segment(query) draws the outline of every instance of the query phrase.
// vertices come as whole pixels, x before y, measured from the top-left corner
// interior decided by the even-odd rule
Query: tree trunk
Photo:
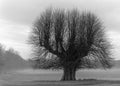
[[[74,67],[65,67],[63,70],[63,75],[61,80],[64,81],[76,80],[75,76],[76,70]]]

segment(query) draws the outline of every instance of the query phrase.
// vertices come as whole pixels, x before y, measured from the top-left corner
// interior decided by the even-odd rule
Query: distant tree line
[[[1,72],[5,65],[8,64],[9,60],[11,60],[11,56],[13,59],[13,57],[17,57],[15,58],[20,57],[21,57],[18,52],[11,48],[10,49],[6,49],[4,45],[0,44],[0,72]]]

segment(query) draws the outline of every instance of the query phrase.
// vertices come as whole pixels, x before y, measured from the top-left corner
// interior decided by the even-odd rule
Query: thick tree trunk
[[[64,81],[76,80],[75,76],[76,70],[74,67],[65,67],[63,70],[63,75],[61,80]]]

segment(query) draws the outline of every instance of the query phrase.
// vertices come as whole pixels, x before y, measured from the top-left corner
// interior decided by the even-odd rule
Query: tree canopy
[[[34,56],[35,67],[37,68],[54,69],[63,69],[64,71],[63,80],[75,80],[75,71],[82,68],[109,68],[113,65],[111,64],[112,58],[109,56],[111,55],[110,50],[111,47],[110,44],[105,35],[105,30],[99,18],[90,12],[81,12],[81,13],[77,10],[76,9],[67,11],[66,10],[56,9],[48,9],[44,12],[43,12],[34,24],[34,26],[33,26],[30,38],[30,44],[33,46]]]

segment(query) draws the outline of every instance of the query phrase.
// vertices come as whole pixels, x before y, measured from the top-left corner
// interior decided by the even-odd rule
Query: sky
[[[31,50],[30,45],[28,45],[27,41],[30,34],[31,29],[35,21],[45,9],[50,7],[55,8],[71,9],[76,8],[81,11],[89,11],[93,13],[98,16],[103,23],[104,26],[106,30],[106,34],[109,39],[109,40],[113,46],[112,53],[112,58],[119,59],[120,61],[120,0],[0,0],[0,43],[6,46],[6,48],[12,48],[17,51],[18,51],[21,56],[25,59],[30,58],[31,56]]]

